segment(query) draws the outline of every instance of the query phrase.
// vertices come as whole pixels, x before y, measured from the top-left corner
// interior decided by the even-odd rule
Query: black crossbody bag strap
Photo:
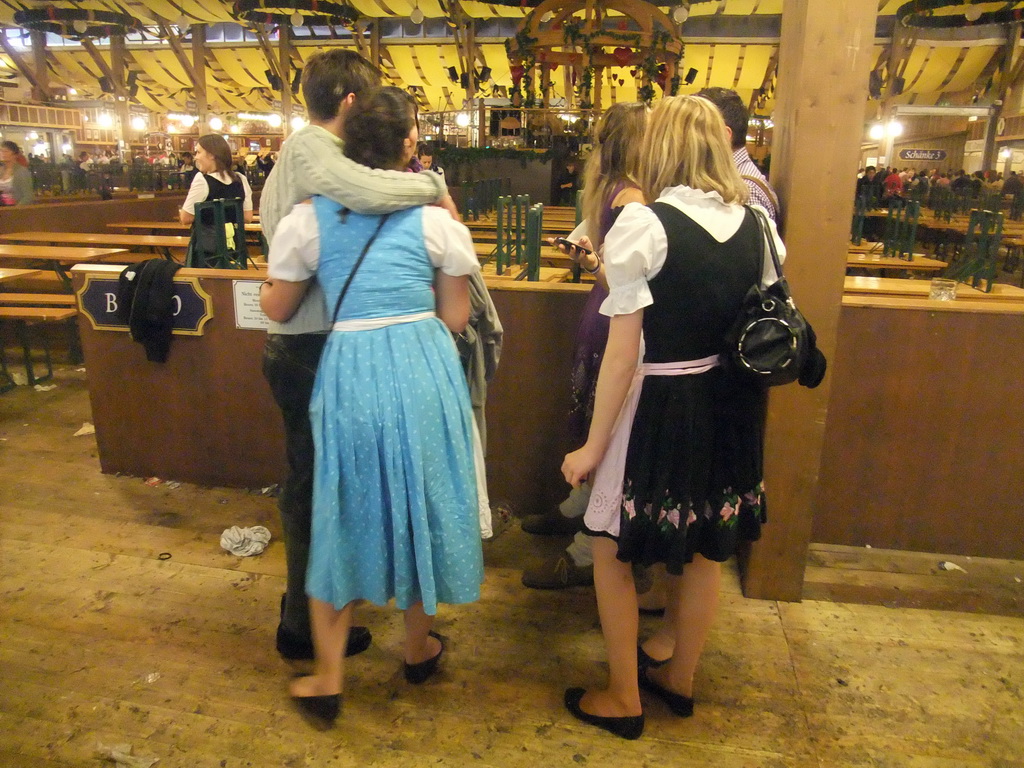
[[[337,300],[332,317],[332,323],[337,321],[338,313],[340,310],[342,302],[357,272],[368,252],[371,246],[379,234],[390,214],[385,214],[381,218],[376,229],[365,244],[342,289]]]

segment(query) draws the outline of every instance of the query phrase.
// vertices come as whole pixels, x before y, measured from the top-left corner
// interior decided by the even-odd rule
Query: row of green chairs
[[[499,197],[511,195],[511,178],[496,178],[465,182],[462,186],[462,197],[464,213],[467,219],[471,218],[475,221],[493,212],[497,209]]]

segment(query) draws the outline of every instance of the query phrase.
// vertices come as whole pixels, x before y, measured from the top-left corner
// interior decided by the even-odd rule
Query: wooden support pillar
[[[110,40],[111,72],[113,76],[115,91],[115,109],[117,120],[118,151],[122,153],[128,153],[131,133],[129,101],[125,70],[126,48],[124,35],[111,35]]]
[[[1020,81],[1024,57],[1018,50],[1022,32],[1022,25],[1018,23],[1007,27],[999,79],[991,113],[986,124],[982,165],[981,170],[986,171],[996,169],[996,150],[997,126],[1002,115],[1009,90]]]
[[[200,134],[204,133],[208,128],[209,108],[206,84],[206,34],[207,26],[203,24],[193,24],[190,29],[192,36],[192,55],[193,85],[199,125],[202,126]]]
[[[46,101],[50,99],[47,59],[46,36],[44,32],[38,31],[31,31],[31,43],[33,58],[33,68],[35,76],[32,92],[33,99],[40,101]]]
[[[592,88],[591,101],[593,105],[594,114],[600,114],[602,107],[601,99],[602,95],[604,67],[598,66],[593,69],[594,72]]]
[[[281,97],[282,125],[283,134],[286,139],[291,131],[292,107],[291,76],[291,36],[292,32],[290,25],[281,25],[279,29],[279,69],[282,82]]]
[[[381,59],[381,41],[380,24],[378,20],[373,20],[370,24],[369,28],[370,34],[370,60],[375,66],[380,67],[382,62]]]
[[[855,184],[878,5],[877,0],[848,0],[842,3],[823,3],[818,0],[783,0],[777,99],[775,109],[771,180],[781,199],[783,232],[788,254],[784,269],[800,307],[815,327],[819,347],[830,360],[834,358]],[[768,418],[765,465],[770,520],[761,539],[741,559],[743,592],[751,598],[800,601],[813,513],[829,514],[828,499],[817,499],[818,476],[832,376],[828,376],[814,391],[793,384],[772,390]]]

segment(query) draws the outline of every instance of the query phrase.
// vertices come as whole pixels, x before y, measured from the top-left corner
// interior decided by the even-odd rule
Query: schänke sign
[[[938,161],[946,160],[947,155],[947,151],[939,149],[918,149],[911,148],[899,150],[898,157],[903,160]]]

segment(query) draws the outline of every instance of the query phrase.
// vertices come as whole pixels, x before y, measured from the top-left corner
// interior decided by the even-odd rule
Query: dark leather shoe
[[[279,625],[276,637],[276,648],[282,657],[289,660],[313,660],[316,655],[311,640],[298,638]],[[368,649],[372,642],[372,634],[366,626],[352,626],[350,630],[346,648],[346,656],[350,657],[363,652]]]
[[[341,694],[299,697],[290,697],[299,712],[308,723],[318,730],[327,730],[332,727],[339,714],[341,706]]]
[[[276,635],[276,647],[279,654],[287,660],[312,660],[316,657],[311,638],[298,636],[284,629],[283,625],[279,623]],[[372,641],[372,635],[369,629],[363,626],[354,626],[350,628],[345,655],[348,657],[356,655],[368,649]],[[282,595],[280,609],[280,615],[283,620],[286,595]]]
[[[414,684],[420,684],[424,682],[436,671],[439,661],[445,650],[444,642],[440,635],[432,631],[428,635],[440,640],[441,648],[435,656],[425,661],[415,664],[404,663],[404,676],[407,682]]]
[[[582,688],[570,688],[565,691],[564,703],[567,709],[573,716],[582,721],[608,731],[622,738],[630,740],[638,739],[642,735],[644,728],[644,715],[621,717],[606,717],[589,714],[581,709],[580,702],[586,691]]]
[[[693,715],[694,702],[692,698],[674,692],[660,685],[649,678],[646,669],[640,669],[638,676],[638,680],[640,688],[654,694],[663,700],[674,714],[680,717],[689,717]]]

